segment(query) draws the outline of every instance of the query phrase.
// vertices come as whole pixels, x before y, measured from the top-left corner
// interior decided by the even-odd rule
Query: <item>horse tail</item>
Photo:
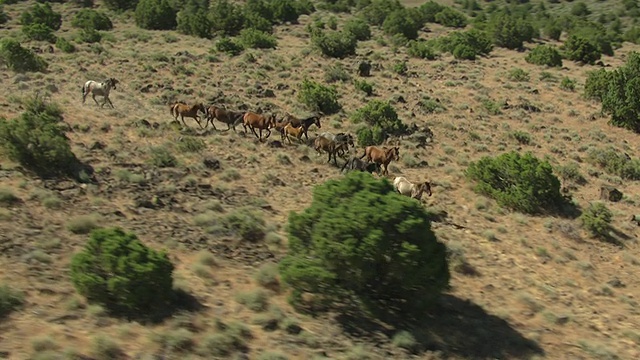
[[[174,111],[178,103],[176,103],[170,106],[170,114],[173,116],[175,116],[175,111]]]
[[[359,157],[359,159],[363,159],[367,154],[366,148],[365,147],[365,151],[363,155]]]

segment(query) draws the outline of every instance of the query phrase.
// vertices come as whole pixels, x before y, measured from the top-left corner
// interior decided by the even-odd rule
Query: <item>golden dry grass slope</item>
[[[141,358],[185,359],[227,357],[258,359],[387,359],[391,358],[512,359],[640,359],[640,315],[638,311],[640,257],[636,226],[627,220],[639,210],[638,181],[620,180],[585,160],[589,149],[613,147],[638,158],[637,134],[607,125],[607,118],[599,116],[600,105],[581,96],[587,72],[597,67],[564,60],[564,68],[545,68],[524,62],[526,53],[498,48],[476,61],[458,61],[446,53],[432,61],[410,58],[402,47],[393,47],[378,28],[371,40],[359,42],[357,59],[368,57],[376,66],[367,80],[376,87],[373,98],[356,91],[351,81],[336,83],[343,112],[322,118],[322,131],[354,130],[347,117],[372,98],[386,100],[400,94],[406,101],[393,104],[404,122],[430,126],[436,137],[426,149],[405,140],[401,144],[401,161],[390,167],[390,177],[401,175],[413,181],[430,178],[436,185],[424,205],[448,212],[452,226],[434,222],[435,232],[452,252],[452,286],[431,318],[421,319],[423,351],[413,355],[399,346],[410,342],[390,326],[327,313],[314,317],[296,313],[286,301],[286,292],[260,286],[257,279],[271,279],[274,269],[268,265],[286,253],[285,225],[288,213],[310,205],[314,185],[343,175],[304,144],[273,148],[249,135],[231,132],[182,132],[169,114],[168,99],[207,102],[226,100],[231,107],[244,102],[250,110],[271,103],[276,110],[302,114],[304,110],[295,97],[304,77],[324,83],[324,68],[339,62],[356,79],[357,58],[329,59],[312,50],[306,27],[316,17],[327,19],[333,14],[321,11],[300,17],[300,24],[276,26],[277,50],[249,50],[237,57],[209,51],[216,42],[169,31],[149,31],[136,28],[131,13],[115,14],[96,1],[96,7],[110,15],[114,25],[99,45],[77,44],[77,53],[41,53],[50,64],[47,72],[17,74],[3,68],[0,78],[0,115],[12,119],[23,111],[19,100],[42,88],[63,110],[75,154],[96,169],[99,186],[44,180],[25,174],[3,157],[0,173],[3,194],[15,194],[21,201],[0,207],[0,282],[25,293],[25,305],[0,321],[0,353],[8,359]],[[112,318],[77,295],[69,280],[69,261],[87,239],[84,229],[99,226],[120,226],[135,233],[149,246],[168,249],[175,266],[176,285],[194,295],[205,308],[198,312],[180,314],[160,324],[148,325]],[[470,161],[516,149],[549,158],[554,166],[576,163],[587,181],[570,189],[574,201],[582,208],[599,199],[600,185],[613,185],[625,194],[623,201],[606,204],[613,212],[613,223],[624,247],[591,238],[578,221],[550,216],[528,216],[503,209],[492,200],[475,193],[463,173]],[[257,210],[265,220],[266,240],[253,244],[217,234],[212,225],[231,212]],[[110,95],[116,109],[98,108],[90,99],[81,106],[81,86],[87,80],[114,76],[122,82]],[[22,38],[18,15],[36,2],[27,1],[3,6],[10,19],[0,30],[0,37]],[[63,14],[63,26],[55,35],[71,38],[78,32],[69,23],[79,8],[72,3],[52,3],[53,9]],[[160,146],[177,156],[177,166],[157,169],[148,162]],[[626,42],[603,62],[617,68],[636,46]],[[426,114],[415,106],[425,96],[439,99],[445,110]],[[185,152],[180,139],[193,136],[207,145],[203,152]],[[435,38],[452,30],[429,23],[420,38]],[[491,114],[484,105],[487,100],[514,105]],[[411,77],[394,74],[395,62],[406,60]],[[257,84],[276,93],[274,98],[257,98]],[[531,135],[529,144],[520,144],[512,135],[516,130]],[[507,76],[516,67],[529,75],[517,82]],[[560,88],[564,76],[576,81],[575,91]],[[219,159],[220,169],[206,169],[204,157]],[[516,105],[533,104],[541,111],[532,113]],[[23,41],[23,46],[46,47],[45,43]],[[618,10],[621,1],[605,2]],[[348,16],[335,14],[340,24]],[[146,127],[141,119],[158,127]]]

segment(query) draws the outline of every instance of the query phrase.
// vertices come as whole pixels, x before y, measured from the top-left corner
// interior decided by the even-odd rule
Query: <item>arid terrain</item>
[[[613,147],[635,159],[640,155],[635,132],[607,125],[608,117],[600,115],[600,104],[582,97],[587,72],[600,67],[564,60],[561,69],[527,64],[524,56],[536,43],[525,43],[525,52],[496,47],[488,56],[472,61],[457,60],[446,52],[433,61],[409,57],[405,49],[392,46],[380,29],[372,26],[373,38],[358,44],[357,55],[340,60],[325,57],[312,47],[305,27],[314,19],[335,16],[340,24],[351,15],[321,11],[299,17],[299,24],[275,26],[277,49],[248,50],[236,57],[215,51],[215,41],[172,32],[137,29],[131,13],[118,14],[105,9],[98,0],[94,8],[107,12],[114,25],[99,44],[76,44],[76,53],[40,53],[51,64],[46,72],[17,74],[3,67],[0,76],[0,116],[12,119],[22,112],[21,100],[38,92],[62,107],[76,157],[93,167],[98,184],[38,179],[5,158],[0,158],[0,188],[21,201],[0,205],[0,282],[24,293],[25,305],[0,320],[0,358],[15,359],[215,359],[205,344],[215,334],[235,331],[247,349],[226,355],[239,359],[388,359],[392,358],[449,359],[640,359],[640,316],[638,312],[640,255],[637,225],[628,220],[640,211],[640,183],[615,177],[586,160],[589,149]],[[287,288],[260,286],[257,279],[274,275],[273,264],[287,252],[286,222],[290,211],[301,211],[311,203],[313,186],[344,175],[308,145],[268,146],[280,136],[274,131],[268,141],[260,142],[250,133],[201,130],[192,119],[185,119],[190,129],[182,129],[169,113],[169,101],[181,100],[238,109],[239,104],[302,116],[310,111],[296,99],[300,84],[306,77],[324,84],[326,67],[339,63],[356,80],[358,63],[367,58],[374,66],[367,81],[375,86],[371,97],[355,89],[352,80],[335,82],[342,111],[322,117],[322,128],[311,127],[310,136],[323,131],[356,131],[348,116],[372,99],[391,100],[402,121],[432,128],[434,139],[423,149],[407,139],[400,142],[400,162],[391,162],[389,178],[401,175],[412,181],[432,180],[433,195],[422,199],[425,206],[448,214],[447,221],[432,223],[438,237],[451,250],[451,287],[429,318],[421,319],[421,351],[412,353],[398,346],[392,335],[406,329],[329,312],[314,317],[296,312],[287,302]],[[167,249],[174,264],[175,286],[193,295],[202,308],[179,313],[160,324],[141,324],[107,316],[101,307],[86,303],[69,281],[69,261],[89,237],[82,227],[119,226],[136,233],[145,244],[157,249]],[[575,163],[586,179],[585,185],[562,183],[580,209],[599,199],[601,185],[614,186],[624,194],[622,202],[605,202],[612,213],[617,245],[591,237],[578,220],[552,216],[529,216],[502,208],[495,201],[474,192],[464,173],[469,162],[515,149],[548,158],[554,167]],[[206,231],[221,217],[236,211],[255,211],[265,220],[265,241],[250,243]],[[116,109],[98,107],[90,97],[81,104],[83,82],[114,77],[121,81],[110,97]],[[19,15],[36,2],[27,1],[3,6],[10,20],[0,28],[0,37],[21,38]],[[79,7],[72,3],[51,3],[64,22],[55,35],[72,38],[78,30],[69,24]],[[612,69],[624,64],[627,54],[639,47],[627,42],[601,61]],[[149,161],[161,147],[178,158],[175,167],[157,168]],[[428,23],[419,38],[432,39],[453,30]],[[426,96],[439,100],[439,111],[426,113],[417,104]],[[203,151],[191,152],[183,144],[186,137],[207,144]],[[407,60],[408,75],[399,75],[391,69],[399,61]],[[529,144],[518,142],[513,135],[516,130],[531,135]],[[46,49],[47,42],[25,41],[22,46]],[[575,81],[575,90],[560,87],[565,76]],[[513,80],[508,73],[521,68],[528,76]],[[488,111],[487,101],[504,105],[497,111]],[[544,38],[535,42],[562,45]],[[422,1],[405,1],[410,6],[420,5]],[[594,2],[593,13],[604,2]],[[216,121],[219,131],[227,126]]]

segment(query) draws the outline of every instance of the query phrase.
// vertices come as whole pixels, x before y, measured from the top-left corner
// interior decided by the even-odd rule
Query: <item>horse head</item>
[[[316,116],[315,119],[314,124],[315,122],[315,124],[320,130],[321,126],[320,121],[320,116]]]
[[[202,102],[198,104],[198,108],[202,113],[207,114],[207,110],[204,104]]]
[[[117,84],[118,83],[120,82],[118,80],[114,78],[111,78],[107,81],[109,81],[114,90],[118,88],[116,86]]]
[[[398,161],[400,160],[399,153],[399,147],[397,146],[393,146],[395,147],[389,148],[387,150],[387,154],[391,155],[393,160]]]

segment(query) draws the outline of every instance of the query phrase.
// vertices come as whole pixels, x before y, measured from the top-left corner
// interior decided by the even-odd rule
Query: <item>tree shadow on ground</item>
[[[142,324],[158,324],[178,313],[183,312],[199,312],[205,310],[206,306],[199,301],[194,295],[188,293],[183,290],[178,289],[174,291],[171,301],[162,305],[146,311],[140,311],[136,312],[115,308],[111,308],[109,312],[111,316],[126,319],[130,321],[136,321]]]
[[[533,355],[544,355],[544,350],[535,342],[526,338],[504,320],[488,313],[478,305],[451,295],[443,295],[438,304],[428,313],[419,318],[403,319],[391,314],[382,315],[385,319],[380,322],[361,312],[355,311],[349,311],[337,316],[337,320],[347,334],[360,338],[378,337],[382,334],[390,339],[396,332],[404,330],[410,332],[419,344],[413,352],[432,351],[438,351],[447,356],[452,356],[478,359],[493,358],[528,358]]]

